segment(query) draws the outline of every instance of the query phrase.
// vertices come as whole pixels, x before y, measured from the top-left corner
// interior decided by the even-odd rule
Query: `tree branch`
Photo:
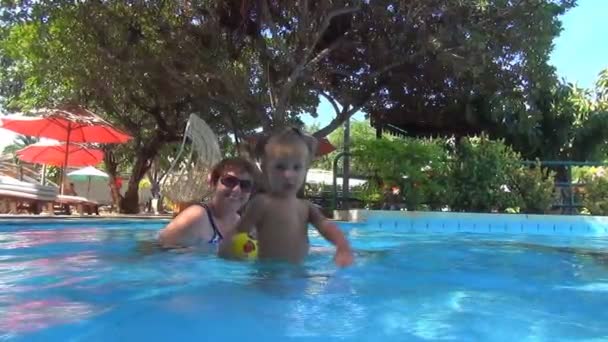
[[[279,98],[276,102],[276,108],[273,114],[273,119],[280,122],[287,106],[287,101],[290,93],[297,80],[298,80],[305,69],[309,66],[314,65],[326,56],[338,46],[340,38],[333,42],[311,59],[312,54],[326,30],[327,30],[333,18],[337,16],[359,11],[358,7],[353,8],[344,8],[331,11],[325,18],[312,44],[305,49],[305,55],[295,67],[287,79],[280,92]]]
[[[319,94],[328,100],[334,109],[337,117],[341,112],[341,111],[337,104],[337,103],[334,98],[333,98],[328,94],[323,91],[320,91]]]
[[[369,78],[372,79],[378,77],[391,70],[395,68],[410,62],[410,58],[389,64],[382,68],[370,74]]]
[[[273,114],[273,119],[277,121],[281,121],[279,117],[282,116],[287,106],[287,102],[290,93],[296,82],[304,71],[308,66],[314,65],[323,58],[336,48],[340,41],[341,40],[337,40],[329,46],[323,50],[311,60],[307,63],[299,63],[288,78],[286,83],[282,87],[278,101],[276,101],[276,108]]]
[[[314,50],[317,45],[325,32],[331,23],[331,21],[334,17],[359,11],[359,6],[354,8],[344,8],[331,11],[325,18],[322,24],[321,29],[317,33],[317,35],[314,40],[312,45],[308,47],[308,50],[303,59],[304,64],[309,58],[311,54]]]
[[[317,138],[321,138],[326,136],[337,128],[341,125],[354,114],[359,111],[371,96],[371,93],[366,99],[359,104],[349,109],[346,109],[351,106],[349,105],[344,106],[342,111],[329,123],[324,127],[315,132],[313,136]]]

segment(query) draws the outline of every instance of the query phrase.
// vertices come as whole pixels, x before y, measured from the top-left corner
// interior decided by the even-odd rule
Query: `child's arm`
[[[336,246],[336,252],[334,260],[338,266],[344,267],[353,263],[353,255],[348,241],[342,232],[337,226],[337,225],[326,218],[316,206],[309,202],[309,220],[322,236]]]
[[[244,214],[240,218],[237,224],[235,229],[236,233],[250,233],[257,224],[262,218],[265,207],[266,198],[264,194],[259,194],[250,200],[247,205]]]

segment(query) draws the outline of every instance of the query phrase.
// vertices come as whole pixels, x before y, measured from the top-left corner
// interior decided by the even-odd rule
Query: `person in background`
[[[75,185],[72,181],[69,185],[69,195],[75,196],[79,196],[78,195],[75,188]]]

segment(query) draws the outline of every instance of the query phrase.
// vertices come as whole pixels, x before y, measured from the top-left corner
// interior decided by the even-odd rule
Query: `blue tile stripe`
[[[418,212],[351,210],[350,215],[356,222],[360,222],[386,230],[405,231],[411,232],[452,233],[460,232],[494,234],[522,234],[545,235],[578,236],[608,236],[608,217],[575,215],[570,216],[550,215],[502,214],[465,213],[443,212]]]

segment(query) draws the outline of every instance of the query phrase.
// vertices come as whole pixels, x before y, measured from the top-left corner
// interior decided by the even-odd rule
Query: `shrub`
[[[463,138],[457,147],[456,156],[452,164],[451,180],[454,193],[450,207],[455,211],[489,212],[494,211],[503,211],[507,208],[517,206],[517,197],[508,187],[511,177],[521,165],[520,156],[509,147],[501,140],[491,140],[485,135],[477,137],[471,137]]]
[[[510,187],[517,197],[517,201],[521,212],[539,214],[547,213],[556,201],[557,195],[555,191],[555,173],[541,167],[538,164],[533,167],[521,167],[513,173]]]
[[[593,215],[608,215],[608,177],[601,175],[597,176],[587,176],[585,179],[586,186],[585,187],[585,192],[583,198],[583,206]]]
[[[396,185],[401,189],[401,199],[406,205],[409,210],[421,209],[424,203],[433,203],[436,207],[446,201],[448,183],[447,178],[447,153],[440,140],[422,139],[397,139],[393,140],[379,139],[362,140],[356,147],[355,155],[364,172],[370,175],[374,175],[375,182],[367,187],[364,195],[369,203],[382,200],[384,188]]]

